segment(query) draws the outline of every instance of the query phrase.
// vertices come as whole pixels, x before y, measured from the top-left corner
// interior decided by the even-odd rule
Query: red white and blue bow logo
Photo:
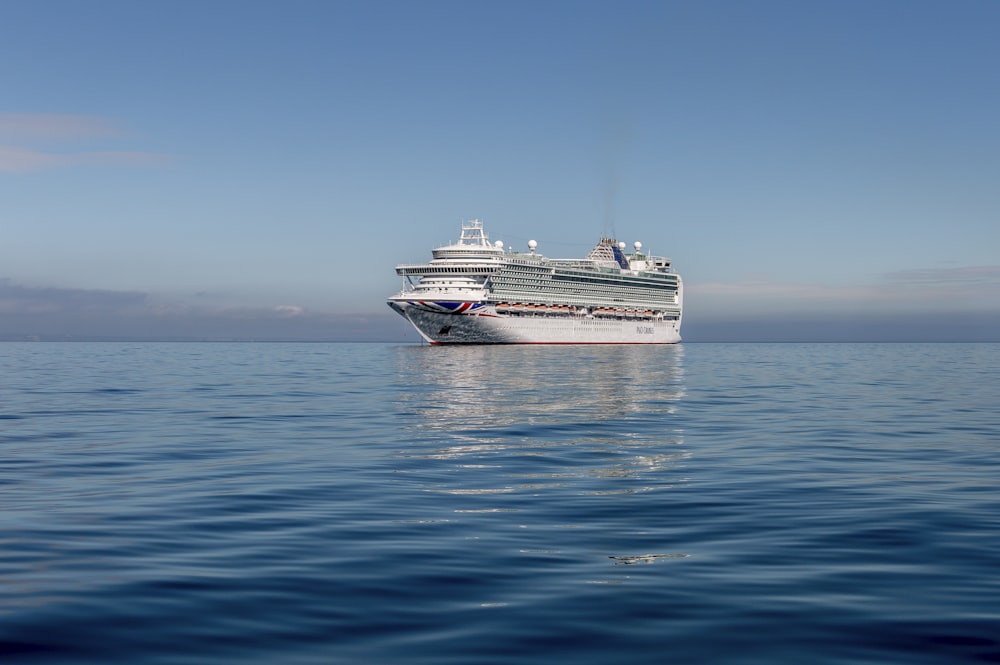
[[[442,301],[410,301],[409,304],[433,312],[448,314],[458,314],[475,313],[482,308],[485,307],[485,303],[460,302]]]

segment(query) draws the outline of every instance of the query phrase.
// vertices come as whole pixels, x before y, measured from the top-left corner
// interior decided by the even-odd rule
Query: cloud
[[[149,152],[113,150],[67,150],[67,144],[74,141],[103,141],[125,137],[127,133],[117,128],[107,119],[98,117],[49,114],[0,114],[0,172],[20,173],[68,167],[113,166],[149,166],[163,163],[169,159],[168,155]]]
[[[903,284],[913,284],[923,286],[928,284],[935,285],[946,284],[950,285],[959,284],[964,284],[972,286],[985,285],[1000,286],[1000,266],[969,266],[967,267],[939,268],[918,269],[892,272],[884,274],[884,279]]]
[[[866,285],[827,285],[769,281],[764,278],[731,282],[685,283],[685,304],[687,308],[725,316],[735,312],[753,312],[796,311],[865,306],[885,301],[889,296],[885,293]]]
[[[997,285],[1000,267],[978,267],[892,273],[866,285],[835,287],[782,283],[758,279],[743,282],[692,284],[686,297],[683,334],[686,341],[1000,341],[1000,306]],[[90,340],[95,339],[140,340],[420,341],[407,322],[393,312],[362,314],[316,311],[289,302],[240,308],[207,303],[204,293],[184,301],[139,291],[28,286],[0,277],[0,339]],[[945,289],[950,283],[965,299],[938,298],[929,288]]]
[[[76,314],[89,314],[114,312],[118,313],[147,305],[148,295],[142,292],[23,286],[8,279],[0,279],[0,313],[7,317],[29,315],[71,313]]]
[[[918,311],[923,310],[932,302],[937,309],[952,309],[962,307],[977,310],[1000,309],[1000,266],[971,266],[967,267],[917,269],[886,273],[869,282],[838,285],[780,282],[759,278],[730,282],[687,283],[685,301],[697,309],[714,310],[718,313],[758,311],[861,311],[873,308]]]
[[[1000,341],[1000,312],[975,312],[961,311],[931,318],[926,313],[869,311],[864,313],[842,314],[833,313],[804,315],[784,313],[770,316],[735,314],[727,318],[708,319],[686,313],[682,331],[685,342],[995,342]]]
[[[0,171],[7,172],[21,172],[39,170],[48,167],[54,166],[53,161],[54,156],[33,150],[23,149],[0,145]]]
[[[127,133],[114,126],[108,118],[94,116],[59,114],[0,113],[0,140],[17,142],[26,141],[60,141],[86,139],[122,137]]]
[[[832,285],[780,282],[759,278],[730,282],[687,283],[683,335],[688,341],[1000,341],[1000,266],[968,266],[946,268],[926,268],[885,273],[865,283]]]
[[[161,164],[169,160],[167,155],[153,153],[114,151],[101,151],[70,153],[51,153],[28,149],[0,146],[0,172],[25,172],[64,167],[93,166],[145,166]]]
[[[196,305],[162,298],[145,292],[26,286],[7,279],[0,279],[0,339],[92,340],[98,339],[153,340],[290,340],[313,341],[418,341],[405,321],[390,311],[378,314],[363,314],[318,312],[293,304],[253,307],[235,307]]]

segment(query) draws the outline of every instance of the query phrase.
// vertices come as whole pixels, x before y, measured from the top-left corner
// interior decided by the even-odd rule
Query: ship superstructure
[[[605,237],[582,259],[550,259],[537,252],[537,242],[529,240],[527,252],[512,251],[499,241],[491,244],[480,220],[463,223],[459,241],[434,249],[430,263],[397,265],[396,273],[404,278],[403,290],[388,299],[388,305],[411,322],[423,339],[432,344],[543,343],[663,344],[680,342],[683,286],[669,259],[643,254],[641,243],[635,242],[633,254],[625,254],[626,245]]]

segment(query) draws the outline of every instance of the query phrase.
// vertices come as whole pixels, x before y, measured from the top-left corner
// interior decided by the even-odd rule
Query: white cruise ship
[[[404,278],[403,290],[388,299],[388,305],[411,322],[423,339],[432,344],[667,344],[680,342],[683,291],[681,277],[673,270],[670,259],[642,254],[642,244],[636,241],[633,254],[625,254],[626,245],[604,237],[584,259],[554,259],[538,254],[536,241],[528,241],[528,252],[514,252],[499,241],[491,244],[480,220],[463,223],[459,242],[434,249],[430,263],[397,265],[396,273]]]

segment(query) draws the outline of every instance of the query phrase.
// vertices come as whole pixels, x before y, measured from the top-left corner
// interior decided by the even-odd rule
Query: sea
[[[1000,344],[691,344],[668,346],[502,346],[454,347],[378,343],[0,343],[0,663],[364,664],[1000,663]]]

